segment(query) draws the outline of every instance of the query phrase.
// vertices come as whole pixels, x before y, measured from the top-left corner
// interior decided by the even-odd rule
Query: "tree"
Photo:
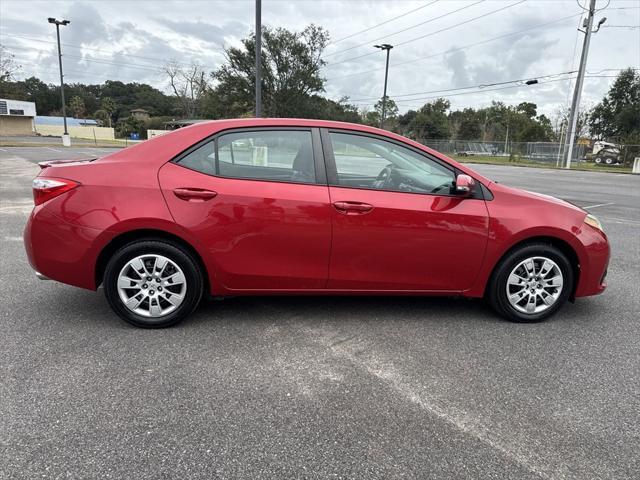
[[[104,109],[100,109],[95,111],[92,115],[93,118],[97,121],[98,121],[99,126],[109,126],[110,128],[110,119],[108,114]]]
[[[357,107],[348,103],[348,97],[343,97],[337,101],[325,98],[319,95],[311,95],[301,106],[299,113],[299,117],[304,118],[328,119],[354,123],[360,123],[361,119]]]
[[[105,112],[107,121],[108,127],[112,127],[112,116],[117,107],[115,101],[110,97],[107,96],[102,98],[101,105],[101,110]]]
[[[121,137],[126,137],[133,133],[138,133],[143,139],[146,132],[145,122],[132,116],[129,117],[119,120],[115,127],[116,134]]]
[[[122,117],[126,118],[129,114],[130,110],[137,108],[142,108],[150,112],[151,116],[175,116],[179,110],[176,105],[177,99],[172,96],[166,95],[162,92],[146,84],[132,83],[124,83],[120,81],[115,81],[107,80],[104,84],[99,86],[99,98],[110,97],[115,103],[116,106],[111,115],[113,125]]]
[[[263,27],[262,73],[262,91],[263,111],[265,116],[278,117],[300,117],[301,113],[309,111],[313,104],[312,95],[324,91],[324,80],[320,74],[320,69],[326,63],[320,58],[329,38],[329,34],[323,29],[312,24],[300,32],[292,32],[283,28],[272,29],[268,27]],[[227,62],[211,75],[218,82],[215,88],[215,97],[224,104],[221,108],[227,115],[238,116],[254,111],[255,73],[254,53],[255,47],[255,35],[243,39],[241,48],[230,47],[226,50]]]
[[[472,108],[466,108],[461,111],[458,110],[450,113],[449,120],[450,138],[454,139],[471,140],[477,140],[481,139],[482,133],[482,124],[481,117],[485,117],[480,112]]]
[[[75,118],[82,118],[85,113],[85,105],[83,100],[80,96],[72,96],[69,102],[69,107],[73,114]]]
[[[387,95],[386,99],[385,112],[385,123],[384,127],[388,130],[394,130],[398,123],[397,120],[398,108],[394,100],[390,99]],[[379,127],[382,116],[382,106],[383,102],[381,98],[374,106],[374,110],[364,112],[362,122],[371,126]]]
[[[429,103],[424,104],[421,108],[414,112],[410,111],[404,116],[400,118],[400,122],[406,135],[419,140],[430,139],[445,139],[449,138],[449,126],[447,112],[450,107],[450,102],[442,97]]]
[[[533,103],[529,102],[523,102],[515,107],[515,111],[519,113],[523,114],[528,118],[532,119],[532,118],[536,117],[537,113],[537,105]]]
[[[173,61],[164,66],[164,71],[168,77],[171,88],[178,101],[183,115],[188,118],[194,118],[201,107],[200,103],[204,95],[208,88],[208,84],[205,78],[205,73],[200,65],[193,63],[188,68],[175,61]]]
[[[15,79],[14,76],[21,68],[21,65],[17,64],[15,60],[15,56],[7,50],[4,46],[0,44],[0,82],[5,82],[10,81]]]
[[[570,108],[566,106],[561,106],[556,111],[555,115],[554,128],[553,127],[555,139],[558,141],[562,140],[564,143],[567,132],[570,113]],[[585,106],[579,106],[576,124],[576,138],[581,138],[587,136],[588,132],[588,112]]]
[[[628,69],[620,72],[610,89],[601,102],[592,109],[589,115],[588,124],[591,132],[596,138],[612,141],[627,141],[631,138],[640,136],[640,73],[632,69]]]

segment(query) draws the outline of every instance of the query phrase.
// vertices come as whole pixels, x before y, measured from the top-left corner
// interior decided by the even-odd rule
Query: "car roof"
[[[299,126],[323,128],[333,128],[352,129],[362,131],[369,131],[377,133],[389,133],[388,131],[366,125],[339,121],[315,119],[293,118],[238,118],[236,119],[228,119],[214,120],[199,122],[198,126],[202,126],[206,125],[215,127],[218,130],[229,128],[236,128],[256,126],[264,127],[265,126]]]
[[[286,118],[239,118],[235,119],[227,119],[204,121],[180,128],[167,134],[158,136],[129,148],[122,152],[112,154],[106,157],[114,160],[128,157],[133,154],[146,158],[150,161],[163,162],[205,138],[229,129],[259,127],[300,127],[338,129],[369,133],[389,138],[412,146],[444,161],[488,185],[491,181],[469,168],[460,164],[451,158],[420,143],[387,130],[365,125],[346,122],[314,119]]]

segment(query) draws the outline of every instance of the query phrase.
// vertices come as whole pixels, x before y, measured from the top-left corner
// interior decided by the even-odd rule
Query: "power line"
[[[88,62],[108,65],[123,66],[129,68],[139,69],[157,72],[162,68],[160,67],[153,67],[150,65],[143,65],[130,62],[124,63],[114,62],[109,60],[101,59],[89,58],[85,56],[70,54],[63,54],[63,58],[65,57],[77,59]],[[52,52],[44,50],[39,50],[27,47],[15,46],[9,46],[14,49],[33,52],[39,54],[52,54]]]
[[[113,55],[120,53],[107,50],[87,47],[81,45],[65,43],[61,43],[62,46],[84,50]],[[41,43],[56,44],[56,42],[50,40],[46,40],[34,37],[16,34],[0,33],[0,36],[11,37],[33,41]],[[154,62],[166,62],[173,61],[165,58],[151,57],[131,54],[127,53],[126,57],[136,58],[153,61]],[[175,62],[184,65],[189,65],[188,63],[184,62]],[[222,53],[220,50],[212,50],[217,53]],[[22,48],[14,46],[11,48]]]
[[[503,85],[514,83],[521,85],[526,81],[557,77],[563,75],[568,75],[578,72],[575,70],[563,72],[538,76],[530,76],[526,78],[499,82],[482,84],[470,86],[447,89],[427,91],[409,93],[394,95],[390,94],[389,96],[393,98],[408,97],[412,97],[418,95],[455,91],[466,90],[474,88],[486,89],[488,87]],[[366,98],[354,99],[354,101],[378,99],[380,97],[364,97]],[[406,98],[403,100],[413,100],[410,98]]]
[[[522,87],[522,85],[510,85],[501,87],[489,89],[483,89],[465,92],[453,93],[452,94],[440,95],[416,98],[406,99],[406,101],[418,101],[434,99],[442,98],[446,98],[463,95],[482,93],[497,91],[515,88]],[[418,105],[406,103],[396,103],[396,105],[411,106],[417,107],[421,107],[423,105]],[[553,80],[543,83],[549,83],[554,81],[567,80],[576,77],[571,77],[569,78]],[[371,103],[361,104],[362,105],[375,105]]]
[[[104,73],[103,75],[99,74],[93,70],[88,71],[86,70],[77,70],[72,68],[68,68],[65,66],[64,72],[67,73],[67,72],[85,76],[92,76],[96,78],[100,77],[101,78],[107,76],[114,74],[111,72]],[[33,62],[27,59],[16,57],[16,59],[21,65],[24,64],[32,65],[39,68],[33,70],[40,71],[49,71],[52,67],[48,65],[44,65],[41,63]],[[150,71],[149,74],[158,73],[156,72]],[[137,72],[129,72],[135,75]],[[130,80],[134,82],[134,79]]]
[[[81,60],[82,61],[100,64],[135,68],[145,70],[156,72],[160,71],[162,67],[155,67],[139,65],[140,64],[114,62],[107,60],[88,58],[84,56],[68,54],[65,54],[64,57],[67,57]]]
[[[626,67],[624,68],[607,68],[601,69],[597,71],[591,71],[587,70],[586,73],[593,76],[598,75],[604,72],[613,71],[618,71],[631,70],[636,71],[640,70],[640,69],[631,67]]]
[[[517,35],[539,28],[564,21],[568,19],[577,17],[582,15],[581,13],[571,15],[549,22],[542,23],[525,29],[521,29],[513,32],[466,45],[445,51],[440,52],[426,56],[392,64],[390,67],[395,67],[420,61],[463,50],[488,43],[497,40]],[[327,81],[359,75],[378,71],[381,69],[379,68],[357,72],[345,75],[328,78]]]
[[[452,11],[419,23],[389,34],[368,41],[364,43],[340,50],[323,56],[324,58],[348,51],[359,48],[365,46],[371,46],[371,43],[376,42],[380,40],[385,40],[389,37],[399,34],[418,27],[453,14],[457,12],[461,11],[483,2],[484,0],[479,0],[474,3],[467,5]]]
[[[335,44],[358,35],[369,31],[403,17],[422,9],[432,5],[438,2],[440,0],[433,0],[432,2],[419,7],[387,20],[380,23],[372,26],[339,39],[329,43],[327,46]]]
[[[426,97],[406,99],[406,101],[421,101],[442,98],[447,98],[457,96],[475,94],[491,92],[509,89],[525,87],[521,84],[519,85],[511,85],[488,89],[482,89],[465,92],[458,92],[450,94],[430,96]],[[553,79],[538,83],[537,85],[543,85],[555,82],[572,80],[576,78],[575,76],[573,77],[569,77],[557,79]],[[586,75],[585,78],[615,78],[618,76],[612,75]],[[406,106],[419,108],[424,105],[419,105],[407,103],[396,103],[396,105]],[[357,103],[354,105],[361,105],[365,106],[376,105],[373,103]]]
[[[65,67],[65,78],[67,73],[70,73],[82,79],[86,78],[94,80],[99,80],[103,83],[108,80],[114,80],[114,78],[108,78],[111,76],[115,77],[115,81],[123,78],[122,74],[106,73],[102,75],[97,74],[96,72],[84,70],[84,71]],[[15,58],[21,65],[26,64],[42,68],[39,72],[45,73],[54,67],[45,66],[40,63],[31,62],[31,61],[17,57]],[[123,81],[130,83],[134,83],[139,81],[139,77],[130,78],[128,75]],[[165,82],[154,79],[150,81],[147,77],[145,83],[152,83],[158,85],[163,84]],[[24,75],[25,79],[28,76]]]
[[[456,89],[445,90],[439,91],[445,93],[451,91],[458,93],[445,94],[441,94],[427,97],[411,98],[401,99],[400,103],[396,102],[396,105],[412,105],[408,103],[402,103],[402,101],[406,102],[413,101],[434,99],[441,98],[448,98],[448,97],[489,92],[521,87],[525,85],[521,84],[516,85],[511,85],[504,87],[492,88],[488,89],[484,88],[480,88],[476,90],[464,92],[456,92],[459,90],[467,90],[471,88],[478,88],[478,86],[472,87],[467,87]],[[576,77],[572,77],[568,78],[558,79],[545,82],[539,82],[540,84],[555,81],[569,80]],[[424,92],[427,93],[438,93],[438,91],[434,91],[432,92]],[[363,101],[367,99],[359,99]],[[389,97],[393,100],[393,97]]]
[[[443,32],[488,16],[513,7],[528,0],[520,0],[514,3],[486,13],[451,26],[408,40],[394,45],[396,47],[400,46]],[[378,52],[372,52],[326,64],[326,66],[335,65],[347,62],[375,54]]]

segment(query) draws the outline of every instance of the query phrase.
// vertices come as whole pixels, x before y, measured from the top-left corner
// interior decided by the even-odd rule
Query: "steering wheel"
[[[394,168],[393,164],[389,164],[379,173],[374,182],[374,187],[383,189],[390,186],[392,181],[392,173]]]
[[[450,190],[451,188],[451,184],[450,182],[446,182],[433,188],[430,193],[439,193],[444,190]]]

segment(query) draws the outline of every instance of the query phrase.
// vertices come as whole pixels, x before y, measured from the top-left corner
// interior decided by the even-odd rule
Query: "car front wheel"
[[[490,303],[496,311],[511,321],[520,322],[535,322],[544,320],[556,312],[566,302],[573,288],[574,277],[572,267],[568,259],[559,249],[551,245],[535,243],[523,246],[509,253],[498,265],[491,280],[487,294]]]
[[[196,262],[188,251],[177,244],[162,240],[141,240],[129,244],[117,250],[110,260],[106,268],[103,281],[106,298],[112,308],[122,319],[135,326],[145,328],[159,328],[172,326],[180,322],[196,308],[202,296],[203,286],[202,273]]]

